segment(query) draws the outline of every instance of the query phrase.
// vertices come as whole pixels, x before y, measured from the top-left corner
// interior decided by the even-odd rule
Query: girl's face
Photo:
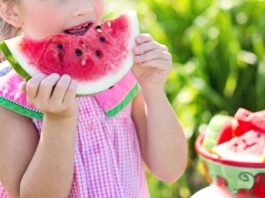
[[[104,0],[19,0],[20,17],[21,23],[21,27],[25,35],[27,35],[33,38],[40,39],[53,34],[57,34],[62,32],[73,27],[84,23],[84,22],[94,26],[101,23],[104,7]]]

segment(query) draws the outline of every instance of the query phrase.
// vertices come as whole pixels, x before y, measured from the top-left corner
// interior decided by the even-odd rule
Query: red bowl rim
[[[226,165],[237,166],[251,168],[265,168],[265,163],[246,162],[240,162],[229,160],[223,159],[214,154],[210,152],[202,146],[202,142],[204,137],[201,133],[196,140],[195,145],[195,149],[198,154],[209,160]]]

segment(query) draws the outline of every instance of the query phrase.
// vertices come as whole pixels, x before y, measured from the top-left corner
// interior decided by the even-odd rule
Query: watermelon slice
[[[0,47],[6,58],[14,69],[26,80],[37,73],[42,73],[46,75],[53,73],[57,73],[61,75],[65,74],[69,75],[78,82],[77,94],[82,95],[98,93],[109,88],[119,81],[130,69],[133,64],[133,56],[132,49],[135,44],[135,39],[139,32],[139,26],[136,12],[132,11],[113,20],[107,21],[101,25],[95,27],[91,24],[78,30],[72,29],[56,35],[51,36],[41,40],[35,40],[25,36],[21,36],[2,42]],[[86,30],[82,35],[80,30]]]
[[[218,155],[224,159],[241,162],[263,162],[265,145],[265,134],[261,132],[253,130],[251,130],[239,137],[235,137],[229,141],[222,144],[218,145],[213,148],[213,152],[214,152]]]
[[[227,123],[231,121],[232,117],[224,115],[217,114],[211,119],[208,125],[206,130],[204,139],[203,144],[203,146],[207,149],[211,150],[215,145],[217,145],[218,140],[220,136],[220,134],[223,128],[226,124]]]
[[[265,164],[265,148],[262,156],[262,162],[264,162]]]

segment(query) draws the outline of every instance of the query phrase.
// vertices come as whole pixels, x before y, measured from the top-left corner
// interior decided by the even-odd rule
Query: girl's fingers
[[[56,73],[49,75],[49,76],[42,80],[40,84],[39,89],[37,96],[40,100],[41,101],[46,101],[50,99],[51,95],[55,85],[58,81],[60,78],[61,77],[57,74]]]
[[[72,79],[65,94],[65,96],[63,100],[63,103],[67,104],[71,104],[74,99],[75,99],[76,95],[77,86],[77,82],[73,80]]]
[[[51,99],[54,103],[62,103],[62,102],[64,98],[68,88],[71,81],[71,77],[68,75],[63,75],[59,80],[56,85],[54,89],[52,94]]]
[[[153,41],[149,42],[147,42],[141,45],[136,46],[133,51],[134,51],[134,54],[137,55],[141,55],[149,51],[156,49],[161,49],[166,50],[166,48],[158,43],[159,42]]]
[[[153,37],[149,34],[139,34],[141,35],[137,36],[136,41],[137,44],[139,45],[153,40]]]
[[[144,53],[146,54],[135,56],[135,63],[142,63],[153,60],[157,59],[161,59],[165,61],[169,61],[171,60],[171,56],[170,53],[169,53],[165,51],[161,51],[160,49],[156,49],[151,51]]]
[[[158,69],[163,71],[167,70],[167,67],[170,71],[170,63],[171,62],[160,59],[156,59],[146,62],[140,64],[139,67],[148,67]]]
[[[27,99],[30,104],[33,104],[33,102],[36,97],[38,92],[39,86],[41,82],[45,77],[45,76],[41,74],[37,74],[37,75],[32,77],[31,79],[27,81],[25,86],[26,86],[25,88],[27,96]]]
[[[26,83],[27,82],[23,81],[19,84],[19,89],[22,93],[26,93]]]

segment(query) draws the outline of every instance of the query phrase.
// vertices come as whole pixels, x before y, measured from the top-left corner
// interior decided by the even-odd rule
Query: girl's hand
[[[70,118],[76,118],[77,114],[77,104],[75,99],[76,93],[77,83],[71,79],[69,75],[64,75],[60,77],[58,74],[52,74],[47,77],[41,74],[32,77],[29,81],[25,82],[21,85],[21,90],[26,93],[27,99],[29,103],[35,107],[40,111],[44,112],[45,116],[55,119]]]
[[[172,65],[172,57],[168,50],[166,46],[162,45],[154,40],[151,35],[147,34],[141,34],[136,38],[136,42],[137,46],[133,50],[135,57],[135,63],[132,69],[143,91],[148,92],[156,90],[163,90],[166,81]]]

